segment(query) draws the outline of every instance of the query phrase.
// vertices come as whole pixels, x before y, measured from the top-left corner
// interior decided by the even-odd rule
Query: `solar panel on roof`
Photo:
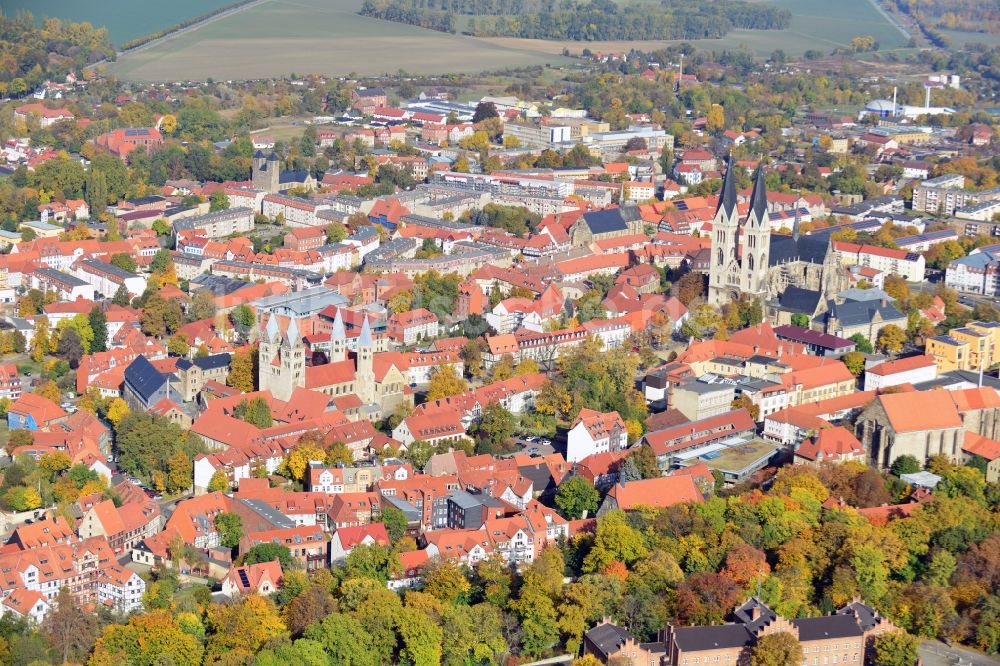
[[[246,571],[242,569],[238,570],[238,571],[241,582],[244,587],[250,587],[250,583]]]

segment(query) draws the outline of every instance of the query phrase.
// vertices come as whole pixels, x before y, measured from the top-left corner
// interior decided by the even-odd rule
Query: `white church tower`
[[[762,299],[766,296],[770,241],[770,226],[767,211],[766,189],[762,164],[758,167],[750,200],[750,213],[741,229],[733,159],[731,154],[727,161],[727,167],[712,228],[708,299],[709,304],[720,306],[739,299],[742,294]]]
[[[271,314],[260,342],[258,363],[259,371],[259,386],[261,390],[268,390],[275,398],[285,401],[289,400],[296,387],[305,387],[305,349],[296,319],[290,319],[285,336],[281,336],[276,316]]]

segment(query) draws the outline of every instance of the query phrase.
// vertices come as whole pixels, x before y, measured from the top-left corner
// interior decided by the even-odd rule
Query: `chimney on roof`
[[[756,620],[760,618],[761,614],[761,610],[759,605],[755,605],[750,609],[750,614],[751,620]]]

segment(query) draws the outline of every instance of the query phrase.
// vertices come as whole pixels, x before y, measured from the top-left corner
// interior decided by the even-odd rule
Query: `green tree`
[[[588,480],[580,476],[574,476],[559,485],[556,496],[555,501],[564,516],[570,519],[578,519],[596,511],[600,497],[598,492]]]
[[[909,454],[905,454],[896,458],[891,465],[891,471],[894,475],[899,476],[906,474],[918,473],[921,469],[921,465],[917,458]]]
[[[869,354],[873,353],[874,349],[870,341],[862,333],[857,333],[851,336],[850,340],[855,343],[857,351],[862,353]]]
[[[100,306],[96,305],[91,310],[88,316],[89,323],[93,336],[90,352],[93,353],[103,352],[107,350],[108,332],[106,315]]]
[[[902,631],[893,631],[881,635],[875,638],[873,646],[875,663],[881,666],[912,666],[916,663],[918,655],[917,650],[919,643],[917,638]]]
[[[791,318],[791,324],[798,327],[805,328],[809,328],[810,324],[810,320],[809,316],[803,313],[794,313]]]
[[[212,193],[209,198],[210,208],[209,207],[210,212],[222,211],[228,209],[230,205],[229,199],[223,191],[220,189]]]
[[[188,318],[192,321],[197,321],[213,319],[216,313],[215,297],[212,291],[208,289],[200,289],[193,294],[188,311]]]
[[[405,535],[407,526],[407,520],[405,514],[398,508],[391,506],[386,506],[382,511],[379,517],[379,521],[383,523],[389,536],[391,542],[394,544]]]
[[[220,543],[227,548],[236,548],[243,535],[242,520],[238,514],[229,512],[221,512],[215,516],[214,523],[220,537]]]
[[[277,559],[281,565],[282,569],[286,570],[296,568],[298,562],[293,559],[290,550],[285,546],[273,543],[261,543],[255,545],[249,549],[243,558],[243,564],[247,565],[273,561]]]
[[[234,417],[262,429],[271,427],[273,423],[273,418],[271,413],[270,404],[264,397],[256,397],[249,400],[242,400],[236,406],[233,413]]]
[[[137,272],[138,267],[136,262],[132,255],[127,253],[117,253],[111,256],[109,263],[110,264],[128,272],[133,273]]]
[[[476,430],[477,442],[477,449],[482,453],[500,454],[511,451],[512,445],[511,437],[516,427],[516,419],[504,406],[497,402],[489,405],[483,410],[483,414]]]
[[[363,544],[355,547],[346,559],[345,564],[346,573],[348,577],[357,577],[374,579],[384,584],[394,572],[399,571],[401,566],[398,555],[390,549],[376,544],[371,545]]]
[[[131,300],[130,294],[123,283],[117,290],[112,299],[112,303],[117,306],[126,307],[130,304]]]
[[[751,666],[799,666],[803,660],[803,650],[796,636],[783,631],[761,637],[753,648],[750,662]]]

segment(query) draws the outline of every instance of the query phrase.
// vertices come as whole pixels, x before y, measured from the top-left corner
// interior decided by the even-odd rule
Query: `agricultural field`
[[[112,42],[117,45],[131,39],[156,32],[170,25],[205,14],[219,7],[231,4],[235,0],[173,0],[168,4],[157,4],[138,0],[102,0],[91,2],[76,0],[0,0],[0,9],[6,15],[13,15],[22,10],[29,10],[38,20],[42,17],[55,17],[76,22],[88,21],[94,25],[106,27]]]
[[[510,38],[474,38],[442,33],[356,15],[362,0],[268,0],[235,13],[196,27],[126,55],[108,67],[109,73],[128,80],[246,79],[308,73],[378,75],[404,70],[413,73],[473,72],[547,63],[559,66],[570,61],[561,55],[564,48],[577,55],[586,47],[593,51],[617,51],[635,48],[650,50],[664,46],[668,41],[564,42]],[[778,48],[795,57],[810,48],[826,51],[847,45],[854,36],[872,35],[885,50],[903,47],[908,39],[870,0],[773,0],[794,13],[790,29],[779,31],[734,30],[723,40],[693,40],[695,46],[708,49],[745,47],[765,56]]]
[[[199,26],[123,56],[108,68],[110,73],[127,80],[247,79],[310,73],[376,75],[404,70],[414,73],[472,72],[547,63],[560,64],[569,60],[526,49],[500,47],[479,40],[358,16],[361,0],[269,0],[231,15]]]

